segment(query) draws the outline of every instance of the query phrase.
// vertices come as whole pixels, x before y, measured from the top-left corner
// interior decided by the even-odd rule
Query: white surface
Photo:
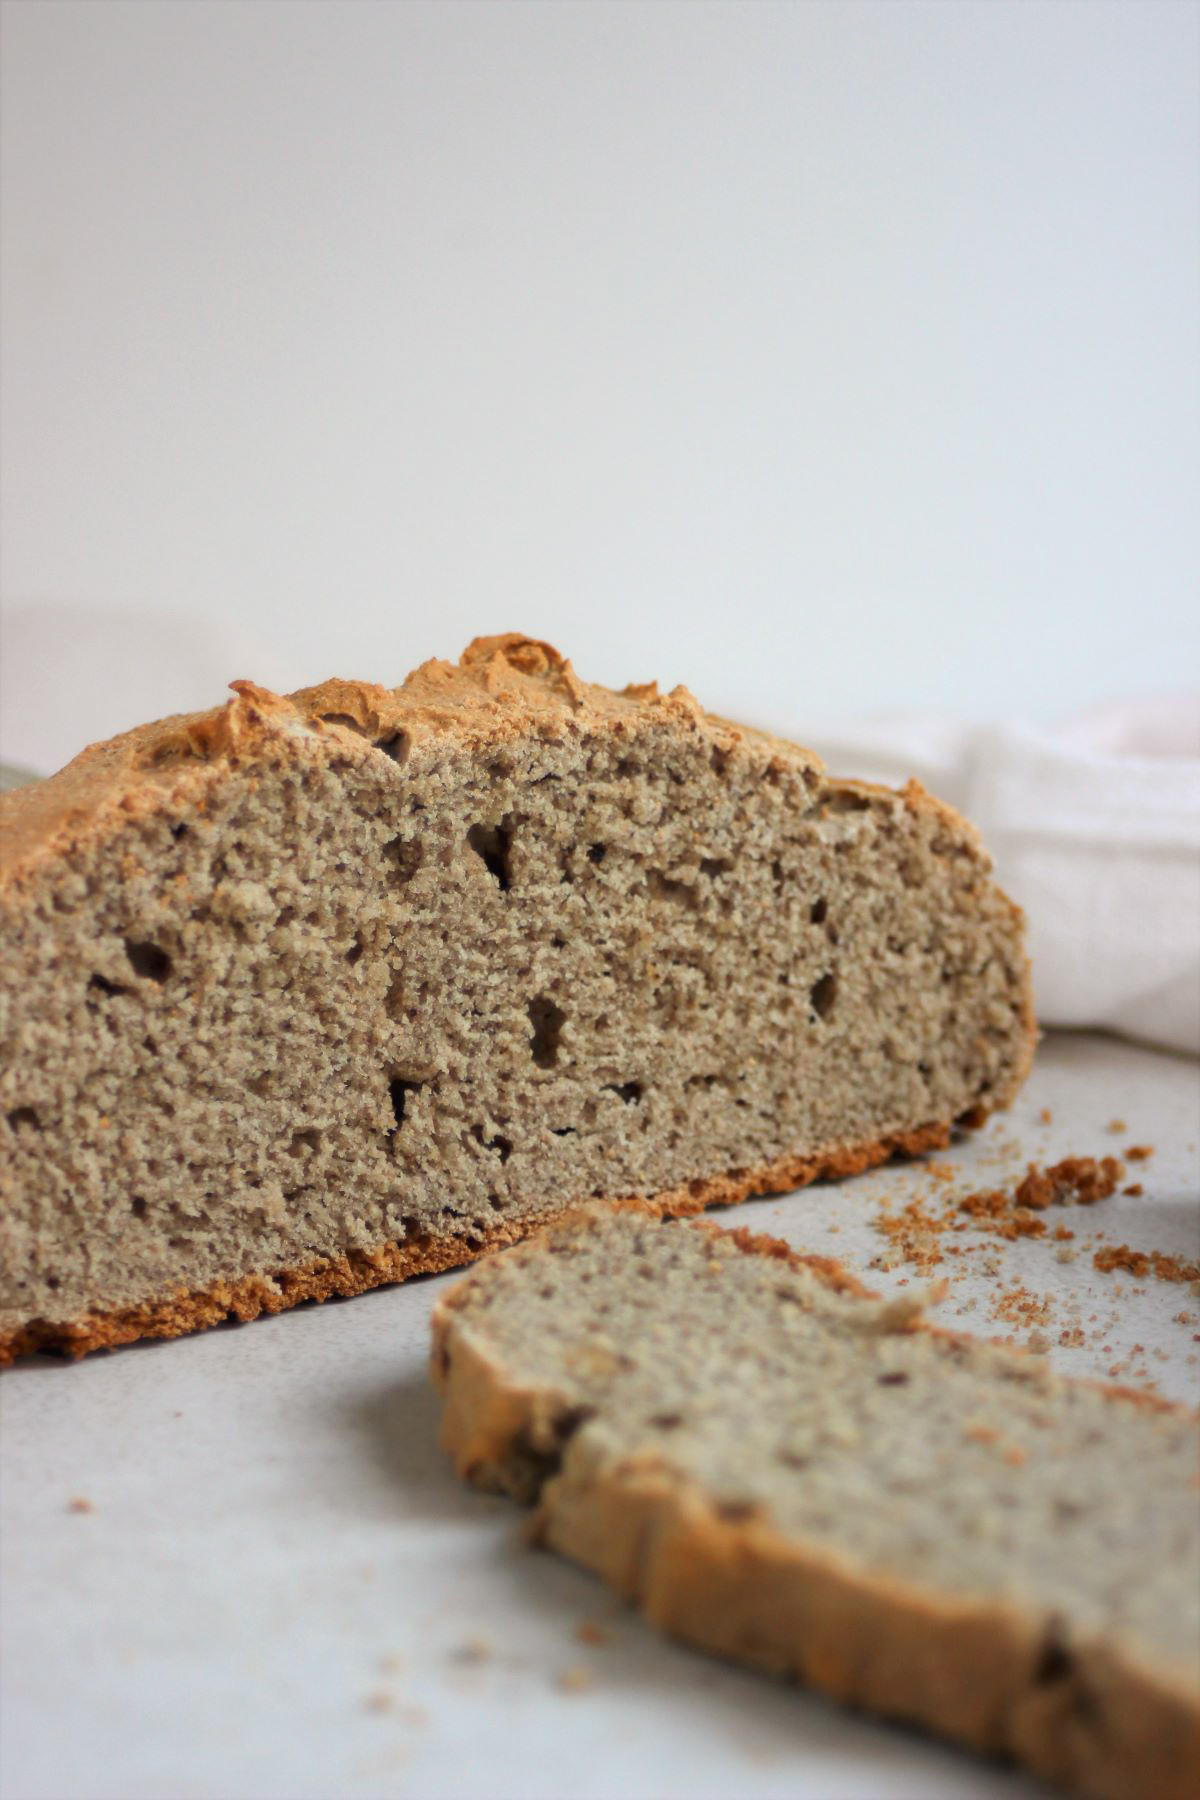
[[[425,1377],[428,1315],[448,1276],[169,1344],[141,1346],[72,1366],[30,1362],[1,1377],[3,1714],[0,1724],[0,1785],[6,1800],[562,1800],[901,1800],[998,1800],[1040,1792],[1022,1778],[662,1642],[585,1574],[515,1543],[516,1507],[461,1488],[435,1446],[436,1407]],[[1195,1257],[1200,1247],[1197,1065],[1099,1039],[1053,1037],[1015,1111],[944,1155],[968,1186],[993,1185],[1034,1158],[1112,1151],[1133,1140],[1156,1146],[1151,1162],[1130,1169],[1146,1195],[1050,1216],[1077,1229],[1078,1259],[1063,1265],[1049,1242],[989,1243],[1004,1266],[994,1279],[961,1277],[939,1316],[990,1333],[995,1296],[1018,1280],[1055,1300],[1051,1339],[1079,1310],[1090,1345],[1051,1354],[1061,1367],[1098,1376],[1126,1362],[1136,1343],[1165,1394],[1195,1401],[1200,1304],[1187,1287],[1096,1274],[1086,1250],[1092,1235]],[[866,1269],[885,1245],[870,1225],[883,1195],[944,1194],[925,1163],[746,1207],[731,1217]],[[609,1622],[613,1641],[593,1649],[573,1636],[584,1618]],[[564,1693],[558,1678],[583,1666],[593,1685]],[[478,1638],[490,1652],[472,1665],[455,1655]],[[915,1276],[873,1271],[879,1286]],[[1129,1124],[1120,1138],[1105,1129],[1116,1114]],[[73,1496],[91,1500],[93,1512],[70,1512]]]
[[[718,711],[797,726],[885,706],[1053,717],[1107,693],[1168,686],[1200,660],[1200,344],[1199,13],[1193,0],[670,3],[337,4],[4,0],[1,174],[3,601],[195,614],[262,643],[259,665],[223,669],[277,688],[337,673],[394,682],[426,655],[456,654],[475,633],[520,628],[558,643],[591,679],[684,681]],[[53,706],[54,665],[21,673]],[[149,682],[134,717],[166,710]]]

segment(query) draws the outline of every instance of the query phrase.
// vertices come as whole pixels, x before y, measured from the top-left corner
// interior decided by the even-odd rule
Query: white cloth
[[[907,714],[823,733],[811,744],[835,771],[897,784],[912,776],[965,813],[981,831],[1003,885],[1028,914],[1038,1016],[1044,1025],[1102,1027],[1178,1050],[1200,1053],[1200,694],[1178,694],[1114,703],[1047,730],[1021,723],[972,726]]]

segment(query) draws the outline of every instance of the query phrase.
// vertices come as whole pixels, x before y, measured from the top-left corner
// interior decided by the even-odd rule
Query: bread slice
[[[988,880],[988,863],[969,826],[914,786],[900,794],[830,779],[810,753],[704,715],[687,692],[586,687],[550,647],[516,636],[475,642],[458,665],[428,663],[396,691],[338,680],[283,700],[241,681],[223,710],[153,725],[87,751],[54,779],[0,799],[0,1130],[6,1186],[0,1209],[0,1355],[47,1347],[77,1351],[268,1311],[463,1262],[582,1198],[644,1195],[677,1212],[864,1168],[890,1154],[944,1143],[954,1122],[1007,1101],[1029,1065],[1034,1028],[1019,914]]]
[[[681,1224],[635,1208],[585,1211],[475,1269],[436,1306],[433,1373],[444,1399],[442,1437],[464,1477],[537,1503],[536,1534],[634,1600],[653,1622],[690,1643],[802,1681],[838,1698],[929,1728],[981,1751],[1015,1757],[1046,1778],[1112,1800],[1193,1796],[1200,1776],[1200,1448],[1195,1417],[1126,1392],[1055,1378],[1038,1358],[925,1327],[913,1302],[879,1303],[831,1263],[705,1221]]]

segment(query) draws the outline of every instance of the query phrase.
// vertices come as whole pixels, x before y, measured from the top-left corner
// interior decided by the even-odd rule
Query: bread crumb
[[[557,1685],[562,1691],[572,1693],[585,1691],[594,1685],[594,1677],[586,1667],[574,1666],[561,1671],[557,1678]]]
[[[1066,1244],[1060,1244],[1057,1248],[1055,1254],[1056,1259],[1059,1263],[1066,1264],[1075,1260],[1076,1252]]]
[[[1137,1277],[1152,1273],[1160,1280],[1175,1282],[1194,1281],[1200,1278],[1200,1264],[1188,1262],[1177,1256],[1166,1255],[1157,1251],[1145,1252],[1138,1251],[1125,1244],[1100,1248],[1093,1255],[1093,1265],[1102,1272],[1125,1270]]]
[[[1126,1123],[1123,1119],[1117,1118],[1113,1118],[1109,1122],[1106,1128],[1109,1133],[1115,1134],[1123,1134],[1127,1129]]]
[[[1141,1197],[1144,1193],[1144,1189],[1141,1183],[1131,1183],[1122,1189],[1123,1195],[1133,1197]]]
[[[576,1638],[582,1643],[597,1647],[607,1645],[611,1638],[611,1633],[608,1628],[594,1620],[584,1620],[577,1627],[575,1633]]]
[[[1021,1446],[1011,1445],[1004,1452],[1004,1461],[1014,1467],[1023,1465],[1027,1459],[1027,1453]]]
[[[92,1514],[96,1509],[93,1501],[85,1496],[73,1496],[68,1503],[68,1511],[74,1514]]]
[[[393,1710],[395,1703],[395,1698],[388,1690],[378,1689],[368,1694],[364,1699],[363,1706],[365,1711],[375,1714],[385,1713]]]
[[[1027,1348],[1034,1354],[1046,1354],[1050,1348],[1050,1340],[1038,1329],[1031,1332],[1027,1341]]]
[[[1051,1109],[1047,1107],[1044,1107],[1040,1110],[1039,1117],[1040,1122],[1045,1125],[1052,1123],[1053,1117]]]
[[[1144,1145],[1134,1145],[1126,1147],[1125,1154],[1130,1161],[1146,1161],[1154,1154],[1154,1146]]]
[[[493,1653],[491,1644],[483,1636],[476,1636],[468,1639],[450,1653],[452,1661],[465,1665],[475,1665],[490,1659]]]

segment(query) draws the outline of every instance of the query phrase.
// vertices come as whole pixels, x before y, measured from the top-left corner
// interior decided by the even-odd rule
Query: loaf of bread
[[[1048,1779],[1109,1800],[1189,1800],[1200,1788],[1200,1441],[1194,1416],[1133,1394],[1054,1377],[1037,1357],[928,1328],[912,1302],[879,1303],[829,1262],[792,1255],[783,1244],[702,1222],[674,1223],[634,1206],[583,1213],[482,1264],[441,1299],[434,1314],[434,1377],[444,1397],[443,1439],[463,1476],[536,1503],[535,1535],[601,1575],[660,1626],[690,1643],[804,1682],[829,1695],[938,1732],[983,1752],[1017,1758]]]
[[[829,778],[811,753],[705,715],[686,692],[588,687],[548,645],[515,636],[474,642],[458,665],[427,663],[397,691],[339,680],[283,700],[241,681],[222,710],[152,725],[88,750],[52,780],[0,797],[0,1151],[0,1356],[50,1348],[76,1352],[290,1306],[461,1263],[584,1198],[642,1195],[673,1213],[862,1169],[894,1152],[930,1148],[1012,1096],[1031,1059],[1033,1020],[1019,913],[995,887],[971,827],[913,785],[900,794]]]

